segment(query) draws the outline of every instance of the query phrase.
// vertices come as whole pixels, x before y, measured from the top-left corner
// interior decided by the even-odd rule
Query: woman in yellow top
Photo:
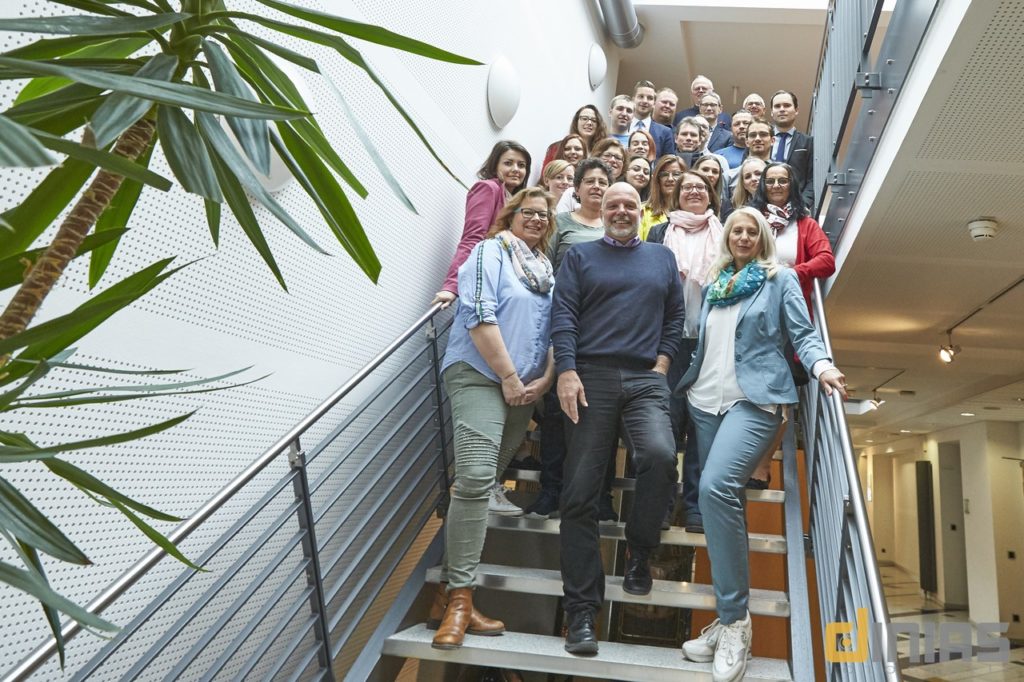
[[[686,169],[681,159],[673,155],[663,155],[654,166],[650,188],[650,197],[641,214],[641,220],[638,235],[641,240],[645,240],[652,226],[667,221],[667,213],[678,208],[678,186],[679,180]]]

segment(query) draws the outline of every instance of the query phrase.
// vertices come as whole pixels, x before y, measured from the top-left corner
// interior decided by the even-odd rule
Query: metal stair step
[[[560,521],[556,519],[541,519],[525,517],[502,516],[491,513],[488,518],[488,527],[498,529],[535,532],[550,534],[558,534]],[[786,550],[786,541],[783,535],[755,533],[749,533],[749,551],[784,554]],[[661,544],[668,544],[701,547],[706,547],[706,539],[703,534],[687,532],[678,526],[661,533]],[[625,540],[625,523],[602,523],[599,527],[600,536],[606,539]]]
[[[662,580],[655,580],[650,594],[643,596],[635,596],[622,591],[622,576],[607,576],[606,581],[605,600],[633,604],[714,610],[716,602],[712,586],[707,584]],[[489,564],[479,564],[475,581],[478,587],[514,592],[556,596],[563,596],[560,571]],[[758,589],[750,589],[749,609],[752,614],[783,617],[788,617],[790,612],[787,595],[782,591]],[[440,578],[440,567],[429,569],[426,578],[427,582],[438,583]]]
[[[746,496],[748,501],[776,503],[782,503],[785,499],[785,491],[772,489],[766,490],[752,490],[746,489]],[[540,470],[518,469],[510,466],[505,473],[504,480],[527,482],[540,482]],[[629,478],[615,478],[611,487],[622,490],[635,490],[635,479]],[[682,482],[677,484],[677,494],[682,494]]]
[[[638,682],[679,682],[683,680],[711,681],[711,664],[686,661],[678,649],[600,641],[598,656],[588,657],[574,656],[564,651],[564,638],[513,632],[494,637],[467,636],[462,647],[454,650],[440,650],[430,647],[434,632],[426,630],[424,623],[399,632],[384,641],[383,654],[398,657],[573,675]],[[744,680],[791,681],[788,663],[780,659],[754,658],[749,661]]]

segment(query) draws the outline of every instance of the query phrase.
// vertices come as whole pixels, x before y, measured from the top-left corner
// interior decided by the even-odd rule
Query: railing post
[[[290,467],[295,473],[293,480],[293,489],[299,505],[297,512],[299,526],[302,533],[302,547],[306,565],[307,585],[313,588],[309,599],[310,609],[317,620],[314,628],[317,640],[320,646],[318,657],[323,674],[323,679],[334,682],[333,665],[323,583],[319,560],[319,555],[315,532],[315,522],[312,507],[306,465],[305,453],[301,450],[299,440],[295,439],[289,446],[288,459]]]
[[[434,323],[434,318],[430,318],[426,332],[429,346],[434,385],[435,423],[438,429],[440,462],[439,460],[440,474],[439,478],[440,494],[437,507],[439,516],[444,517],[447,511],[449,491],[451,483],[449,476],[449,454],[445,436],[443,402],[444,398],[441,385],[440,363],[441,359],[438,354],[437,329]]]

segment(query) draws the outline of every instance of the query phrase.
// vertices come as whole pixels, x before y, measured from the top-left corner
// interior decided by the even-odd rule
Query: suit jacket
[[[732,141],[731,133],[728,129],[717,126],[710,132],[710,137],[706,146],[709,152],[715,152],[731,145]]]
[[[650,127],[648,131],[651,135],[655,142],[656,148],[656,159],[666,154],[674,154],[676,150],[674,135],[670,128],[655,121],[652,118],[648,120]]]
[[[787,163],[792,166],[798,175],[802,190],[801,194],[807,207],[814,213],[815,189],[813,175],[814,154],[813,149],[813,138],[797,130],[792,130],[792,137],[787,158]]]
[[[754,294],[737,304],[741,306],[735,333],[735,364],[737,381],[745,396],[754,404],[791,404],[798,401],[796,388],[785,353],[786,341],[790,341],[809,374],[815,362],[830,359],[817,332],[811,324],[796,273],[792,270],[783,267]],[[691,365],[680,381],[675,390],[683,393],[697,381],[706,354],[705,337],[707,318],[711,308],[706,296],[702,308],[698,341]]]

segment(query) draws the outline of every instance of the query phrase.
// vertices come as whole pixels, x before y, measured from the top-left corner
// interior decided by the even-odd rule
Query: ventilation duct
[[[643,39],[644,31],[638,20],[632,0],[598,0],[603,14],[606,27],[612,42],[620,48],[634,48],[639,46]]]

